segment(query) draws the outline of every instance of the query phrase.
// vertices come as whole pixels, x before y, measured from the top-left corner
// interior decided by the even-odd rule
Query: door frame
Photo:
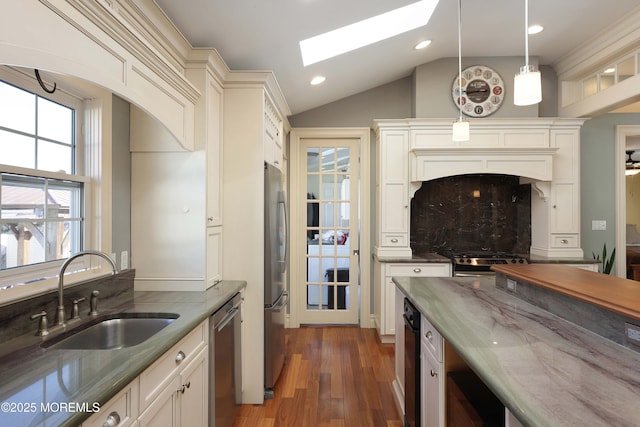
[[[616,252],[616,276],[626,278],[626,273],[627,269],[626,264],[626,228],[626,180],[625,173],[626,145],[628,137],[640,135],[640,126],[636,125],[617,125],[615,129],[615,167],[616,199],[616,247],[619,248]]]
[[[371,213],[370,209],[371,203],[371,132],[370,128],[352,127],[339,127],[337,128],[292,128],[290,135],[289,187],[290,231],[289,237],[290,254],[298,254],[307,250],[301,242],[302,219],[306,228],[306,211],[301,211],[302,201],[298,195],[307,193],[300,188],[298,177],[302,167],[299,162],[300,154],[300,139],[358,139],[360,152],[359,199],[360,212],[359,259],[360,275],[359,326],[366,328],[374,327],[371,310]],[[299,301],[300,286],[292,286],[302,278],[306,271],[296,257],[291,255],[289,268],[290,274],[289,284],[290,301]],[[289,328],[300,328],[299,304],[290,304],[289,315],[286,320],[285,326]]]

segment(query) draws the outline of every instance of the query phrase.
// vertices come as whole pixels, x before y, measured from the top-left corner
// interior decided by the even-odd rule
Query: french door
[[[299,277],[293,282],[297,287],[300,324],[357,324],[359,320],[359,196],[359,139],[337,139],[301,138],[300,144],[299,190],[305,192],[297,198],[302,205],[298,211],[306,217],[306,221],[298,221],[300,229],[296,234],[303,242],[304,251],[299,251],[297,261],[301,265]]]

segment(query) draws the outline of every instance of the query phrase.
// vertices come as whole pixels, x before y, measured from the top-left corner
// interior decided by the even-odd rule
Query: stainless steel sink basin
[[[97,350],[116,349],[134,346],[142,343],[173,322],[180,315],[173,313],[121,313],[101,317],[62,334],[41,344],[42,348],[59,349],[86,349]]]

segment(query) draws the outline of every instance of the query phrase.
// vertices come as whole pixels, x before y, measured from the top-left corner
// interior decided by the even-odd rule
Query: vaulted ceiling
[[[216,48],[232,70],[273,70],[294,115],[295,114],[410,75],[416,66],[445,57],[457,57],[458,42],[457,17],[457,0],[440,0],[428,25],[354,51],[305,67],[302,63],[299,41],[412,3],[417,0],[155,0],[193,46]],[[530,55],[538,57],[540,64],[551,65],[585,42],[592,39],[640,6],[639,0],[529,0],[529,23],[544,25],[544,32],[529,37]],[[524,56],[524,0],[462,0],[462,49],[464,57],[507,56]],[[414,50],[414,44],[425,39],[432,39],[432,44],[424,50]],[[326,75],[325,83],[312,87],[308,82],[316,75]]]

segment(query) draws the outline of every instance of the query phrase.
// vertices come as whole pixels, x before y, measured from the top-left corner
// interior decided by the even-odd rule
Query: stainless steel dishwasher
[[[237,293],[211,316],[209,326],[209,402],[209,427],[232,427],[239,407],[241,383],[240,344],[240,331],[241,325],[240,306],[242,301],[240,293]]]

